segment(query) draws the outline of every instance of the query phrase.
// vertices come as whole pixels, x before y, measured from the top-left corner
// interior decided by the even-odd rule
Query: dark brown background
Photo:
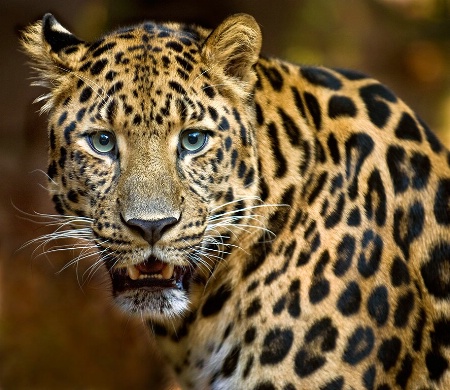
[[[71,253],[32,258],[32,248],[16,251],[24,242],[44,233],[45,229],[22,218],[13,205],[26,212],[54,212],[45,191],[41,186],[46,182],[44,174],[38,170],[46,170],[46,140],[45,119],[37,114],[38,106],[31,101],[44,91],[29,87],[29,69],[25,66],[26,58],[19,51],[17,39],[18,31],[47,12],[53,12],[62,23],[83,39],[92,39],[112,27],[146,19],[193,21],[213,27],[229,14],[243,11],[253,14],[261,25],[264,36],[264,52],[302,63],[359,69],[380,79],[406,100],[439,134],[446,144],[450,142],[450,99],[450,80],[449,76],[450,44],[449,0],[235,0],[220,1],[202,0],[135,0],[131,1],[95,0],[62,1],[58,0],[1,0],[0,7],[0,375],[0,387],[6,389],[38,388],[47,389],[167,389],[170,383],[157,351],[140,322],[118,314],[110,304],[107,279],[101,270],[80,287],[77,275],[81,278],[89,262],[78,270],[72,267],[58,274],[62,266],[75,256]]]

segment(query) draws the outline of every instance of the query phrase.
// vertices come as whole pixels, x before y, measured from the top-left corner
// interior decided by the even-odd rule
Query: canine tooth
[[[127,271],[130,278],[130,279],[135,280],[139,279],[140,275],[140,273],[138,269],[133,265],[127,267]]]
[[[172,278],[174,271],[174,265],[172,264],[168,264],[162,269],[161,274],[163,279],[168,279]]]

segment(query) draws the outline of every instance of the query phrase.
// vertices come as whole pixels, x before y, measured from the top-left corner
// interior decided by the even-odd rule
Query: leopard
[[[382,83],[357,71],[291,63],[261,54],[262,31],[253,17],[244,13],[230,16],[213,29],[185,23],[147,22],[115,30],[92,42],[84,41],[62,26],[51,13],[26,28],[20,41],[36,73],[35,84],[48,89],[38,100],[48,119],[49,156],[48,187],[62,228],[82,243],[96,248],[96,266],[110,276],[112,301],[127,315],[140,316],[182,389],[249,389],[253,390],[334,389],[450,389],[450,152],[415,112]]]

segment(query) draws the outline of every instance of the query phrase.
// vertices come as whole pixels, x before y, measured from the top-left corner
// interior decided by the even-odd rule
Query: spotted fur
[[[436,137],[407,105],[379,82],[355,72],[297,65],[260,56],[261,33],[252,17],[241,14],[230,17],[212,32],[192,25],[146,23],[112,32],[92,44],[82,41],[65,29],[50,15],[28,29],[22,41],[38,72],[38,84],[50,87],[43,108],[49,115],[50,161],[49,166],[50,190],[58,212],[84,222],[83,238],[95,242],[112,278],[114,300],[125,310],[143,315],[184,389],[216,389],[450,389],[450,154]]]

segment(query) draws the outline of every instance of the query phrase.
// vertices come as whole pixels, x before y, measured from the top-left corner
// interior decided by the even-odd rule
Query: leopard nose
[[[178,222],[178,219],[173,217],[170,217],[157,220],[130,219],[126,222],[128,225],[138,230],[141,235],[150,245],[154,245],[158,241],[159,241],[163,233]]]

